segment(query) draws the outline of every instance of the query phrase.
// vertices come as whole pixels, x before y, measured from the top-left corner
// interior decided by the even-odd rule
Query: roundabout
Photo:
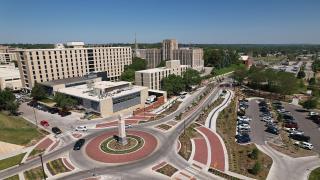
[[[133,130],[129,130],[127,133],[127,139],[128,143],[125,145],[121,145],[112,137],[118,133],[117,131],[107,132],[100,135],[91,140],[86,146],[85,149],[87,156],[93,160],[104,163],[117,163],[115,164],[123,163],[127,163],[135,161],[140,160],[150,155],[156,149],[158,142],[156,138],[151,134],[143,131]]]

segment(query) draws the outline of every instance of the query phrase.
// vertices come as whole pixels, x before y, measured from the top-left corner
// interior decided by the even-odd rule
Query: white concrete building
[[[145,86],[149,88],[150,89],[156,90],[160,90],[161,88],[161,80],[165,77],[169,76],[171,74],[179,75],[181,76],[183,72],[185,72],[187,68],[191,67],[188,65],[180,65],[180,60],[169,60],[171,61],[166,61],[166,67],[157,68],[144,70],[138,71],[135,72],[135,84],[141,86]]]
[[[61,93],[72,97],[78,100],[79,105],[80,105],[89,111],[92,111],[98,113],[103,117],[112,116],[110,115],[130,114],[135,110],[139,108],[144,108],[146,100],[148,96],[148,88],[140,86],[134,86],[129,82],[121,81],[117,82],[105,81],[97,81],[90,84],[92,85],[84,84],[70,87],[60,88],[56,90],[56,93]]]
[[[17,58],[16,53],[0,53],[0,64],[8,64],[12,62],[13,61],[17,61]]]
[[[2,90],[6,88],[9,88],[13,90],[19,90],[22,88],[22,84],[20,76],[19,69],[17,68],[15,68],[14,64],[9,64],[7,65],[0,65],[0,89]]]

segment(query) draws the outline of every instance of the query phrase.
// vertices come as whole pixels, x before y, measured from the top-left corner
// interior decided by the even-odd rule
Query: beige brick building
[[[165,39],[167,40],[163,40],[162,45],[163,60],[172,60],[174,59],[173,54],[173,50],[177,50],[178,48],[178,44],[177,40],[173,39]]]
[[[150,89],[156,90],[160,90],[161,88],[161,80],[165,77],[169,76],[171,74],[179,75],[181,76],[183,72],[185,72],[187,68],[191,67],[188,65],[180,65],[180,60],[169,60],[171,61],[166,61],[166,67],[157,68],[144,70],[138,71],[135,72],[135,84],[141,86],[145,86],[149,88]]]
[[[14,67],[16,66],[13,64],[7,64],[5,65],[0,65],[0,90],[7,88],[14,90],[20,90],[22,87],[22,83],[20,77],[19,69]]]
[[[136,53],[135,51],[137,57],[144,59],[147,61],[147,67],[149,68],[153,68],[157,67],[160,63],[162,59],[162,53],[161,49],[151,48],[153,49],[136,49]]]
[[[17,58],[16,53],[11,53],[5,52],[7,53],[0,53],[0,64],[8,64],[13,61],[17,61]]]
[[[203,49],[199,48],[180,48],[172,51],[173,55],[173,59],[179,59],[182,65],[189,65],[194,69],[198,70],[202,70],[204,66],[203,53]]]
[[[83,76],[92,72],[99,72],[106,71],[109,79],[112,80],[118,80],[121,74],[124,70],[124,66],[132,63],[132,54],[131,47],[84,47],[84,43],[78,42],[68,43],[66,48],[60,44],[53,49],[27,49],[17,50],[19,68],[23,85],[23,86],[31,88],[33,87],[35,82],[43,82],[66,78],[79,77]]]

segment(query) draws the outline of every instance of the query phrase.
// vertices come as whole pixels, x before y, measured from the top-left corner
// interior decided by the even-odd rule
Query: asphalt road
[[[246,111],[246,115],[253,119],[252,120],[250,123],[251,128],[251,132],[249,134],[251,139],[253,143],[255,143],[259,145],[264,145],[267,140],[276,136],[277,135],[270,134],[272,133],[265,132],[266,127],[265,126],[265,122],[261,121],[261,117],[258,116],[261,114],[259,110],[258,101],[255,99],[249,101],[249,107]]]
[[[319,125],[318,125],[311,120],[307,119],[308,112],[300,111],[303,110],[303,109],[297,106],[289,104],[283,104],[285,109],[291,112],[292,116],[295,117],[296,120],[300,129],[303,131],[304,131],[305,135],[310,136],[310,141],[313,145],[314,147],[314,151],[320,153],[320,129]]]
[[[119,172],[140,172],[136,170],[142,168],[149,164],[157,162],[159,159],[163,159],[166,156],[170,156],[173,164],[180,169],[183,169],[191,165],[175,153],[174,145],[179,135],[184,129],[184,123],[181,123],[176,126],[175,130],[169,132],[163,140],[159,139],[159,146],[153,154],[146,158],[140,161],[128,164],[116,166],[109,167],[93,168],[75,173],[62,178],[60,179],[79,179],[93,176],[92,175],[92,171],[94,170],[96,174],[119,174]],[[30,161],[29,161],[22,165],[14,167],[0,173],[0,179],[11,176],[19,172],[24,171],[33,167],[40,165],[40,159],[35,159]],[[204,108],[210,104],[214,98],[218,89],[216,89],[211,91],[211,95],[189,116],[185,119],[184,119],[186,126],[191,123],[197,118]],[[135,125],[134,128],[142,129],[170,120],[185,110],[189,103],[184,103],[180,109],[160,120],[142,124],[140,125]],[[44,163],[58,157],[72,149],[74,142],[69,142],[65,146],[57,150],[47,154],[43,156]],[[110,128],[108,129],[98,130],[92,131],[92,133],[84,137],[87,141],[107,131],[113,131],[117,128]],[[206,172],[197,171],[193,174],[200,179],[213,179],[212,175],[211,175]],[[188,101],[192,102],[195,96]],[[204,93],[205,88],[200,91]],[[170,155],[174,153],[174,156]]]

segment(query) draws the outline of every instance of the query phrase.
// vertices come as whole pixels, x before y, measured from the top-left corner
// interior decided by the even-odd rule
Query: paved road
[[[95,168],[96,174],[108,174],[112,173],[119,174],[119,172],[128,172],[130,171],[137,172],[136,168],[140,169],[144,167],[149,164],[154,163],[168,155],[173,159],[171,163],[180,169],[183,169],[190,166],[188,162],[183,159],[175,153],[175,148],[173,145],[181,132],[182,132],[184,128],[184,124],[180,122],[176,127],[174,131],[169,131],[171,134],[167,134],[165,139],[159,141],[161,145],[153,154],[153,155],[141,161],[134,163],[124,165],[114,166],[106,168]],[[27,162],[20,166],[9,169],[0,173],[0,179],[13,175],[17,173],[31,168],[40,165],[39,159],[35,159]],[[216,90],[211,91],[211,95],[189,116],[184,120],[186,125],[192,123],[202,111],[202,109],[210,104],[214,98],[218,89],[214,89]],[[171,114],[160,120],[142,124],[133,127],[140,128],[149,127],[170,120],[185,110],[185,109],[189,104],[186,103],[180,108],[175,112]],[[74,142],[70,142],[67,145],[57,150],[45,155],[43,158],[44,162],[51,160],[60,156],[64,153],[69,151],[73,146]],[[91,176],[93,168],[87,170],[76,173],[63,178],[61,179],[79,179]],[[105,132],[109,131],[113,131],[117,128],[111,128],[109,129],[92,131],[92,133],[84,137],[87,141]],[[200,179],[213,179],[213,176],[205,172],[201,172],[197,171],[193,173],[193,174]],[[192,102],[195,96],[188,101]],[[202,92],[206,91],[203,88]],[[175,156],[171,157],[172,153]]]
[[[295,118],[298,124],[299,128],[305,132],[305,135],[307,135],[311,137],[310,141],[314,146],[314,150],[319,153],[320,153],[320,126],[313,122],[313,121],[306,118],[308,114],[307,112],[299,111],[296,110],[301,110],[303,109],[299,107],[294,105],[288,104],[284,104],[284,108],[289,111],[291,112],[291,113]]]
[[[307,61],[306,63],[305,70],[304,70],[306,75],[305,78],[306,80],[310,80],[309,79],[314,77],[314,73],[312,69],[312,61]]]

